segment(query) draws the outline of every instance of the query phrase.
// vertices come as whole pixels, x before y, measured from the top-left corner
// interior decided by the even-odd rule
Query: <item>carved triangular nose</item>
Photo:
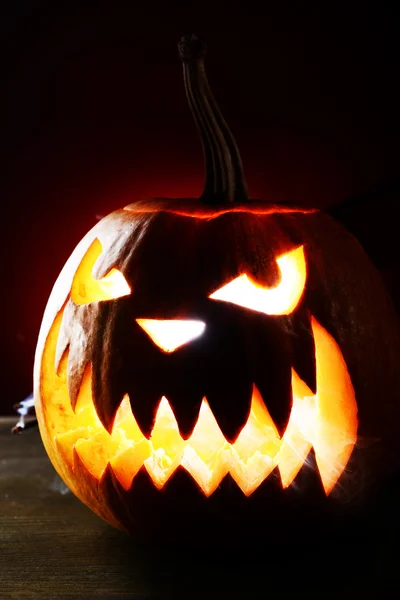
[[[136,321],[143,329],[155,344],[165,352],[172,352],[181,346],[200,336],[204,331],[206,325],[202,321],[186,320],[180,320],[136,319]]]

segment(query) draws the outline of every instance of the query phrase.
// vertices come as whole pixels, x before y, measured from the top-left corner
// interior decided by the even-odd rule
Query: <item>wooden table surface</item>
[[[108,600],[162,598],[205,598],[239,598],[244,600],[256,598],[295,598],[380,599],[400,597],[400,580],[399,519],[384,518],[378,533],[348,542],[327,541],[317,547],[310,545],[303,539],[296,545],[268,538],[262,548],[209,549],[209,552],[180,549],[159,549],[141,544],[104,523],[69,492],[52,467],[42,446],[38,430],[32,428],[15,437],[9,431],[15,420],[2,418],[0,422],[0,599],[93,599]],[[396,500],[397,507],[388,505],[386,514],[399,508]]]

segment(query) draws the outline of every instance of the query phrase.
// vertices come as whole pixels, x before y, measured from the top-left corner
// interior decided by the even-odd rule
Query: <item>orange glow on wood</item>
[[[62,316],[60,312],[49,333],[43,353],[41,388],[43,418],[41,432],[52,461],[71,488],[75,490],[76,468],[74,450],[96,481],[100,479],[109,463],[122,486],[127,489],[143,464],[157,488],[161,489],[179,465],[183,466],[193,477],[206,496],[212,494],[228,472],[246,495],[250,495],[277,466],[285,489],[290,485],[303,465],[311,448],[314,448],[319,473],[326,495],[330,493],[346,466],[356,442],[357,428],[357,408],[353,389],[343,357],[337,344],[321,325],[313,317],[312,326],[316,347],[317,375],[317,395],[313,394],[292,369],[293,406],[287,429],[281,439],[256,387],[254,387],[251,410],[248,421],[234,444],[229,444],[224,437],[205,398],[202,404],[198,421],[190,438],[185,441],[180,436],[175,417],[167,399],[163,397],[159,406],[154,429],[149,440],[143,436],[131,411],[128,397],[124,398],[117,413],[112,433],[108,433],[101,424],[94,409],[91,394],[91,369],[87,369],[74,414],[69,400],[66,371],[68,356],[64,356],[57,375],[54,369],[54,357]]]
[[[234,304],[269,315],[279,315],[290,314],[296,307],[303,293],[306,280],[306,265],[303,246],[300,247],[278,258],[277,262],[281,275],[281,280],[275,288],[265,288],[252,282],[245,273],[210,295],[211,299],[220,300]]]

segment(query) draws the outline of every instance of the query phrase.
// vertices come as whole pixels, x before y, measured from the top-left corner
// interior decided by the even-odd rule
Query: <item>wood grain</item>
[[[372,526],[355,540],[326,540],[317,546],[311,546],[303,539],[296,544],[274,539],[261,540],[258,548],[210,548],[209,551],[166,547],[158,548],[137,543],[126,535],[111,528],[80,503],[65,487],[52,467],[43,449],[38,431],[33,428],[15,437],[9,431],[16,420],[4,418],[0,420],[0,600],[21,599],[97,599],[106,600],[164,598],[178,599],[239,598],[244,600],[270,597],[272,589],[282,590],[281,597],[336,598],[375,598],[398,597],[400,590],[397,571],[400,554],[396,540],[400,524],[391,517],[376,524],[377,535],[371,535]],[[399,496],[392,500],[392,515]]]

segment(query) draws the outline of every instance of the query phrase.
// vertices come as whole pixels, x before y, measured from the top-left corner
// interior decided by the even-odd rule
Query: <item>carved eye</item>
[[[118,269],[112,268],[106,276],[100,279],[94,279],[92,272],[95,264],[102,251],[102,246],[100,241],[96,238],[87,251],[82,260],[74,276],[71,291],[71,298],[74,303],[78,305],[85,305],[90,303],[114,299],[131,294],[131,290],[123,274]]]
[[[303,245],[276,259],[281,273],[280,283],[275,288],[265,288],[252,282],[246,274],[239,276],[209,296],[212,299],[228,302],[269,315],[286,315],[291,313],[296,307],[303,293],[306,280],[306,266]]]

